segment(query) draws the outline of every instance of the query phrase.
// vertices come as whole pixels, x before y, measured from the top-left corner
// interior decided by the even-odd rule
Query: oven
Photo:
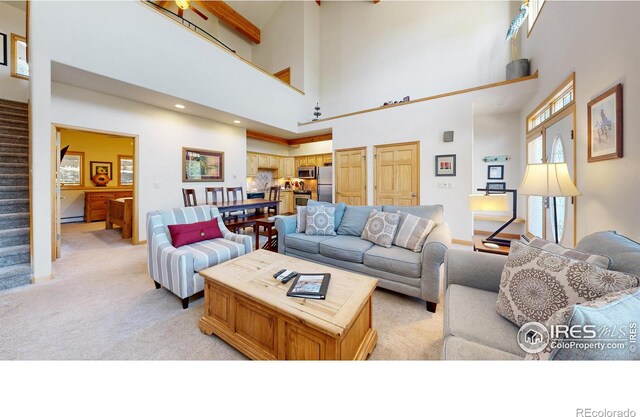
[[[299,167],[297,173],[297,178],[306,179],[313,179],[317,178],[317,167],[313,166],[307,166],[305,167]]]
[[[307,206],[308,204],[308,200],[311,199],[311,191],[294,191],[293,194],[294,211],[297,212],[297,208],[301,206]]]

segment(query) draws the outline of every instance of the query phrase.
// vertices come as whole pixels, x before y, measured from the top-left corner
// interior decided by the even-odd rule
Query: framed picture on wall
[[[506,191],[506,182],[489,182],[486,184],[486,188],[488,193],[495,192],[504,192],[505,189]]]
[[[504,165],[489,165],[488,168],[488,179],[491,180],[500,180],[504,179]]]
[[[457,155],[453,154],[448,155],[435,155],[435,165],[436,169],[435,176],[456,176],[456,156]]]
[[[0,65],[8,66],[8,63],[7,40],[7,35],[3,33],[0,33]]]
[[[618,84],[594,99],[588,103],[587,115],[588,117],[588,162],[594,162],[623,157],[623,113],[622,84]]]
[[[182,155],[183,173],[182,182],[220,182],[224,181],[224,152],[200,149],[187,148],[182,147]]]
[[[96,161],[90,161],[90,174],[91,178],[98,174],[106,174],[111,181],[113,179],[112,172],[112,162]]]

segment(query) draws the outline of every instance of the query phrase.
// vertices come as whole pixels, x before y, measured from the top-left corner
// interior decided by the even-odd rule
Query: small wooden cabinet
[[[286,178],[290,178],[298,176],[297,175],[295,167],[295,158],[288,157],[284,157],[283,159],[282,157],[283,165],[283,171],[282,176]]]
[[[269,156],[269,167],[272,168],[279,169],[280,163],[281,158],[277,156]]]
[[[323,157],[323,165],[330,164],[332,164],[332,154],[325,154]]]
[[[85,191],[85,203],[84,214],[85,222],[102,221],[107,219],[107,200],[132,197],[133,193],[132,189],[112,189],[104,188],[106,189]]]
[[[248,153],[247,156],[247,176],[256,176],[258,173],[258,155]]]
[[[258,167],[261,168],[270,168],[270,157],[269,155],[265,155],[259,154],[258,157]]]
[[[294,213],[293,206],[293,196],[291,191],[282,190],[280,196],[279,213],[282,214],[290,214]]]

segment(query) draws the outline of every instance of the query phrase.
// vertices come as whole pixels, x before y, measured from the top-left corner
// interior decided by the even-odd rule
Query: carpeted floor
[[[55,279],[42,283],[11,289],[0,293],[0,359],[31,359],[54,360],[58,359],[207,360],[246,359],[243,355],[217,337],[201,334],[197,322],[203,313],[203,299],[192,300],[189,308],[184,311],[178,298],[165,289],[156,290],[146,270],[146,246],[131,246],[129,240],[122,240],[118,229],[105,230],[102,222],[62,225],[62,257],[54,263]],[[405,359],[428,360],[439,359],[442,346],[442,308],[435,314],[427,312],[423,301],[378,288],[374,296],[374,327],[378,331],[379,341],[370,359],[387,360],[401,360]]]

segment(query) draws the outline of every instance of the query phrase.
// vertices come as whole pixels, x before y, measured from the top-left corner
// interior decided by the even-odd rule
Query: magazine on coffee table
[[[287,296],[293,297],[315,299],[325,299],[328,286],[330,279],[330,274],[326,273],[299,273],[293,282],[287,293]]]

